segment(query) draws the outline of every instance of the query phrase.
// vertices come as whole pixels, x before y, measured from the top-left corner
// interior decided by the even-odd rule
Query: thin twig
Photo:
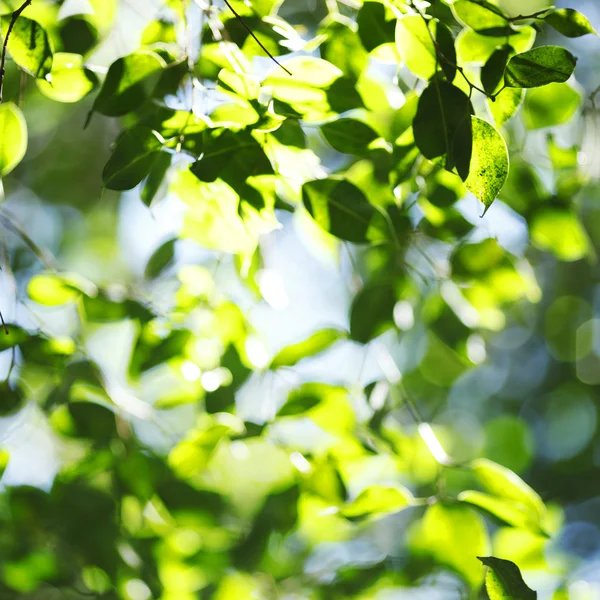
[[[8,41],[13,28],[18,18],[21,14],[32,2],[32,0],[26,0],[17,10],[13,12],[4,40],[0,62],[0,102],[2,102],[3,94],[3,87],[5,71],[5,64]]]
[[[272,54],[262,43],[257,37],[252,30],[241,16],[237,13],[228,0],[224,0],[224,2],[234,15],[240,22],[250,35],[258,44],[265,53],[280,67],[289,75],[292,76],[292,73],[275,58]]]

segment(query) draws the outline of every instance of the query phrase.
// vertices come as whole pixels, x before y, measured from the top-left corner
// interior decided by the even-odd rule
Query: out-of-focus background
[[[2,229],[3,267],[0,276],[0,305],[5,321],[29,329],[41,328],[51,339],[67,341],[81,334],[82,318],[76,305],[45,306],[28,298],[27,282],[46,268],[24,240],[53,255],[61,271],[76,273],[102,290],[113,304],[126,297],[152,304],[155,314],[172,310],[173,276],[181,267],[201,268],[216,295],[238,306],[252,331],[244,345],[252,372],[235,394],[237,418],[260,427],[271,422],[291,391],[310,381],[349,388],[358,423],[367,422],[378,409],[376,391],[402,380],[426,421],[432,424],[447,453],[460,463],[483,455],[522,476],[545,499],[559,533],[544,545],[533,535],[508,528],[495,538],[494,549],[518,562],[541,599],[550,598],[561,585],[574,600],[600,599],[600,426],[599,422],[600,348],[600,273],[597,254],[600,246],[600,117],[588,97],[599,84],[600,40],[596,35],[569,41],[543,29],[535,44],[564,43],[579,57],[574,87],[586,112],[551,130],[558,147],[577,145],[578,174],[555,181],[547,153],[547,129],[527,129],[520,121],[507,129],[512,162],[509,181],[485,217],[472,195],[459,200],[455,208],[473,227],[469,243],[494,238],[526,271],[531,285],[523,298],[499,309],[491,301],[485,328],[474,325],[465,337],[465,351],[472,368],[444,367],[445,355],[432,353],[422,306],[400,301],[394,310],[395,327],[365,345],[343,338],[323,353],[280,371],[263,370],[279,350],[325,328],[348,329],[351,304],[370,263],[349,243],[338,248],[303,212],[277,211],[278,227],[260,238],[262,266],[256,280],[258,296],[240,278],[237,260],[225,251],[206,249],[192,239],[179,239],[166,277],[148,281],[145,272],[150,256],[184,227],[186,206],[173,190],[149,209],[140,199],[140,187],[120,194],[103,188],[100,175],[123,123],[96,113],[83,129],[94,96],[76,104],[55,103],[8,63],[5,96],[19,101],[28,125],[29,145],[25,159],[4,183],[3,209],[13,225]],[[127,374],[141,326],[127,315],[87,324],[79,340],[87,357],[98,365],[112,397],[120,398],[137,439],[158,453],[169,453],[199,415],[195,403],[184,403],[156,413],[150,407],[169,392],[172,375],[155,369],[133,387]],[[28,485],[49,491],[56,475],[74,458],[39,404],[62,379],[59,371],[49,380],[19,350],[0,353],[0,371],[18,377],[28,402],[0,420],[0,444],[11,456],[1,482],[5,490]],[[411,515],[388,517],[352,536],[307,501],[304,526],[314,544],[301,566],[307,580],[277,597],[304,598],[332,580],[342,567],[357,566],[367,571],[383,559],[388,570],[400,572],[406,559],[402,544]],[[230,495],[235,505],[255,512],[272,480],[284,481],[293,465],[263,448],[233,441],[214,464],[208,478],[214,490]],[[452,245],[423,234],[409,249],[409,261],[428,286],[439,287],[438,301],[462,316],[437,323],[448,341],[460,339],[471,316],[448,272]],[[101,74],[117,58],[137,49],[148,26],[166,10],[161,1],[119,0],[109,33],[85,58]],[[520,208],[521,198],[550,198],[571,191],[584,229],[568,220],[532,232]],[[294,468],[303,470],[302,450],[328,444],[328,433],[308,419],[270,424],[268,442],[297,449]],[[312,154],[291,160],[290,175],[311,179],[348,164],[349,158],[327,146],[314,127],[305,128]],[[211,337],[198,340],[196,358],[179,361],[179,377],[208,397],[223,384],[218,366],[211,366]],[[279,12],[307,40],[317,35],[329,5],[321,0],[284,0]],[[383,588],[374,598],[461,598],[453,576],[437,573],[410,589]],[[395,462],[384,455],[351,464],[344,476],[346,488],[395,479]],[[370,72],[395,108],[402,105],[395,64],[371,59]],[[36,571],[13,558],[5,586],[22,580],[21,597],[51,598],[28,589],[26,572]],[[406,480],[416,490],[434,481],[436,465],[425,457]],[[571,0],[558,5],[580,9],[599,29],[600,4],[591,0]],[[293,547],[283,546],[283,536],[270,538],[272,561],[293,564]],[[121,597],[142,600],[152,597],[149,584],[137,576]],[[211,111],[223,101],[209,89],[196,96],[196,112]],[[189,10],[192,44],[199,40],[203,13],[199,2]],[[415,428],[409,409],[401,406],[394,414],[404,433]],[[60,8],[74,21],[88,3],[68,1]],[[254,57],[255,72],[262,76],[274,67],[267,57]],[[173,583],[172,599],[201,592],[202,586],[179,592]],[[535,12],[537,3],[525,1],[515,3],[521,13]],[[319,50],[292,50],[291,56],[318,54]],[[411,216],[417,222],[424,214],[417,203]],[[427,452],[414,440],[415,458]],[[158,559],[135,555],[131,563]],[[174,579],[186,577],[174,567]],[[340,8],[353,11],[351,1]]]

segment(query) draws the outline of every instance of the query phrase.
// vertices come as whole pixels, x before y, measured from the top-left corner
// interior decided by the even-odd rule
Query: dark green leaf
[[[37,22],[20,15],[15,22],[8,41],[8,51],[17,65],[30,74],[37,78],[45,78],[50,72],[52,67],[53,53],[47,34],[43,27]],[[11,17],[2,17],[2,24],[3,37],[5,38]]]
[[[415,143],[423,155],[429,159],[446,156],[446,168],[450,170],[455,167],[464,179],[468,173],[471,156],[472,137],[471,130],[471,119],[472,107],[469,99],[466,94],[456,87],[446,82],[435,79],[424,91],[420,97],[416,115],[413,124]]]
[[[510,561],[494,557],[477,557],[483,564],[488,567],[488,571],[486,575],[486,589],[491,600],[535,600],[537,596],[536,592],[530,589],[525,583],[517,565]]]
[[[116,60],[110,67],[101,89],[94,103],[93,110],[108,116],[121,116],[137,108],[145,99],[147,95],[146,84],[152,77],[160,72],[165,66],[165,62],[158,54],[148,51],[138,51]]]
[[[350,313],[350,334],[352,339],[362,343],[366,343],[393,326],[393,310],[397,300],[396,288],[392,283],[385,282],[367,285],[354,296]]]
[[[9,323],[8,322],[7,327],[9,333],[7,334],[2,330],[0,330],[0,352],[13,347],[23,342],[28,339],[29,335],[26,331],[17,325]]]
[[[484,90],[491,95],[496,92],[503,80],[506,66],[509,58],[513,51],[511,45],[504,45],[503,47],[496,49],[481,70],[481,82]]]
[[[283,348],[273,359],[270,366],[271,370],[283,367],[291,367],[304,358],[313,356],[322,352],[339,340],[346,336],[346,332],[336,329],[323,329],[313,334],[304,341]]]
[[[451,31],[446,25],[439,21],[436,26],[436,40],[438,51],[441,56],[440,62],[442,70],[448,82],[452,83],[455,77],[457,69],[456,67],[457,61],[456,51],[454,43],[454,39]]]
[[[356,243],[364,243],[368,242],[367,233],[371,220],[377,211],[369,202],[361,190],[347,180],[332,178],[310,181],[304,184],[302,190],[303,203],[312,217],[324,230],[341,239]]]
[[[60,28],[58,32],[59,37],[62,44],[60,48],[60,52],[73,53],[86,56],[96,46],[100,39],[100,35],[98,30],[88,17],[90,15],[74,15],[59,22]]]
[[[575,69],[577,58],[564,48],[557,46],[541,46],[514,56],[510,59],[506,68],[505,83],[508,87],[516,87],[529,88],[542,86],[550,83],[567,81]]]
[[[386,10],[383,4],[379,2],[374,2],[366,1],[359,10],[357,17],[358,34],[365,49],[370,52],[380,45],[386,43],[394,42],[395,28],[395,20],[386,20]]]
[[[145,278],[152,279],[158,276],[163,271],[172,264],[175,254],[175,247],[176,239],[171,239],[162,244],[151,256],[147,263],[145,271]]]
[[[286,401],[277,413],[277,417],[290,416],[294,416],[305,413],[320,404],[323,400],[323,396],[319,388],[319,384],[306,384],[291,392]]]
[[[124,131],[118,139],[114,150],[102,173],[103,182],[107,188],[120,191],[131,189],[141,182],[149,173],[160,153],[162,143],[151,129],[144,127],[137,127],[132,129]]]
[[[172,154],[165,151],[161,151],[156,158],[149,172],[141,191],[140,195],[143,202],[147,207],[151,206],[154,199],[165,178],[171,164]]]
[[[359,120],[348,118],[342,118],[326,124],[321,127],[321,130],[328,143],[337,151],[348,154],[364,154],[370,143],[379,137],[377,133],[368,125]]]
[[[597,35],[589,20],[582,14],[576,10],[570,8],[554,9],[548,14],[543,17],[544,21],[564,36],[571,38],[579,37],[591,33]]]

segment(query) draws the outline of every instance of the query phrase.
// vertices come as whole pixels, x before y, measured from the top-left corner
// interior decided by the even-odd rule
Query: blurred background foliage
[[[518,19],[550,8],[547,0],[498,0],[483,16],[467,12],[482,3],[336,0],[212,0],[34,0],[18,19],[9,45],[0,117],[3,200],[0,206],[0,306],[10,333],[0,336],[0,466],[0,598],[239,599],[485,599],[483,555],[512,560],[540,599],[600,599],[600,438],[597,413],[600,375],[598,151],[600,118],[595,102],[600,42],[580,29],[600,24],[600,7],[594,1],[570,0],[590,21]],[[510,159],[508,178],[485,216],[471,184],[421,155],[439,125],[431,111],[418,117],[419,97],[441,69],[449,88],[471,94],[474,113],[503,133]],[[510,52],[527,52],[533,45],[564,45],[578,57],[576,75],[539,87],[498,89]],[[438,45],[418,36],[423,16],[432,16]],[[1,1],[4,36],[18,1]],[[530,598],[525,587],[513,593],[490,598]],[[456,58],[440,65],[437,46]],[[265,48],[281,61],[291,76],[265,55]],[[490,23],[512,31],[489,35]]]

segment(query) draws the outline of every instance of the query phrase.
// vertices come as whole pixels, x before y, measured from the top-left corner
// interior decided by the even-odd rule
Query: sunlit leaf
[[[488,567],[485,581],[486,589],[491,600],[536,600],[537,594],[526,585],[518,568],[513,562],[495,557],[478,557],[483,564]]]
[[[270,368],[274,369],[293,366],[298,362],[304,358],[313,356],[322,352],[339,340],[345,338],[346,332],[336,329],[324,329],[318,331],[302,342],[285,347],[276,354],[271,363]]]
[[[483,203],[486,211],[498,195],[508,175],[509,167],[508,149],[504,140],[495,128],[486,121],[472,116],[473,147],[468,176],[464,181],[465,187]]]
[[[513,88],[507,87],[501,91],[496,95],[494,101],[488,98],[487,102],[488,108],[498,128],[503,126],[517,111],[521,105],[524,95],[524,90],[519,87]]]
[[[8,42],[8,51],[17,65],[30,74],[37,78],[45,78],[51,71],[53,59],[53,53],[47,33],[39,23],[23,16],[19,16],[13,26]],[[11,19],[11,17],[2,17],[2,33],[5,38]]]
[[[0,105],[0,177],[3,177],[11,172],[21,161],[25,155],[27,148],[27,127],[24,116],[19,108],[13,102],[7,102]]]
[[[458,55],[462,62],[469,63],[485,64],[497,48],[505,43],[504,39],[481,35],[469,28],[466,28],[458,35],[456,43]],[[537,33],[533,27],[528,26],[519,29],[518,32],[510,36],[509,43],[515,52],[524,52],[530,49],[533,45]]]
[[[570,209],[554,208],[545,208],[536,213],[531,220],[530,230],[533,243],[540,248],[554,253],[559,259],[567,261],[575,261],[584,257],[590,251],[590,242],[586,232],[577,216]]]
[[[141,199],[146,206],[151,206],[156,196],[164,181],[171,164],[172,156],[169,152],[161,151],[155,159],[150,169],[143,186],[140,195]]]
[[[381,515],[398,511],[410,506],[414,500],[413,496],[407,489],[400,486],[394,486],[375,485],[369,487],[361,492],[352,502],[344,506],[341,511],[342,515],[348,518],[357,518]]]
[[[566,122],[572,118],[581,104],[582,99],[580,93],[567,83],[554,83],[530,90],[526,93],[523,108],[523,118],[527,129],[536,129],[556,126]]]
[[[400,53],[406,65],[415,75],[427,80],[435,74],[437,65],[436,51],[434,41],[436,32],[429,29],[428,24],[420,15],[405,15],[397,21],[395,39]]]
[[[570,8],[554,9],[543,17],[544,21],[564,36],[572,38],[579,37],[590,33],[598,35],[587,18],[587,17],[576,10]]]
[[[480,0],[476,2],[469,0],[457,0],[452,5],[452,9],[458,20],[481,35],[496,36],[503,37],[512,35],[514,30],[502,13],[498,6],[484,0]]]
[[[60,102],[71,103],[79,101],[98,85],[98,78],[94,72],[84,67],[82,55],[69,53],[55,53],[50,75],[47,80],[38,80],[37,85],[45,96]]]
[[[507,64],[505,78],[505,84],[509,87],[516,87],[529,88],[543,86],[555,82],[559,83],[567,81],[574,71],[578,59],[564,48],[557,46],[540,46],[512,57]]]

